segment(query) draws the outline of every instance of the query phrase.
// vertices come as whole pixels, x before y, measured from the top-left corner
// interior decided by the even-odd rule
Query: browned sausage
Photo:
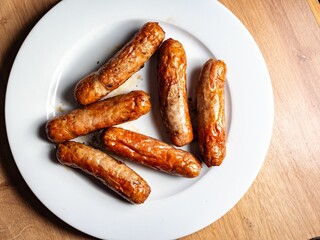
[[[94,176],[104,183],[107,186],[122,196],[130,202],[139,204],[144,202],[148,197],[151,191],[150,187],[145,180],[125,164],[115,159],[101,151],[77,142],[67,142],[59,144],[56,155],[61,164],[72,167],[81,169],[81,170]]]
[[[86,105],[97,101],[121,85],[143,66],[146,61],[150,58],[157,49],[163,40],[165,35],[165,33],[158,23],[154,22],[149,22],[144,25],[134,37],[120,50],[107,62],[96,71],[91,73],[79,81],[75,89],[75,99],[81,104]]]
[[[187,98],[186,75],[186,67],[187,63],[186,56],[183,46],[179,41],[169,38],[160,47],[158,58],[158,73],[159,95],[160,111],[172,142],[175,146],[182,146],[190,143],[193,139],[193,132],[189,112]]]
[[[97,130],[136,119],[150,111],[151,107],[150,96],[146,93],[142,91],[133,91],[127,94],[123,94],[76,109],[67,114],[56,117],[46,123],[46,128],[47,136],[52,142],[61,143]]]
[[[173,147],[165,143],[150,137],[134,132],[120,128],[112,127],[106,130],[103,135],[103,141],[107,149],[121,156],[133,161],[144,165],[173,175],[177,175],[190,178],[199,176],[201,168],[201,163],[191,154],[185,151]]]
[[[208,167],[220,165],[225,157],[226,153],[226,137],[225,114],[224,91],[224,87],[227,69],[226,64],[220,60],[209,59],[204,65],[201,71],[199,83],[197,91],[197,103],[198,125],[197,129],[198,135],[198,141],[201,157]]]

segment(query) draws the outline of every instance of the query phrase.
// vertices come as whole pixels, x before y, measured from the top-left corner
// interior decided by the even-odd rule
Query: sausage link
[[[123,163],[115,159],[103,152],[78,142],[67,142],[59,144],[56,155],[60,163],[67,166],[78,168],[102,181],[104,184],[129,201],[133,203],[140,204],[144,202],[148,197],[151,191],[150,187],[144,179],[133,170]]]
[[[83,105],[86,105],[97,101],[121,85],[143,66],[146,61],[152,56],[164,39],[165,33],[158,23],[154,22],[149,22],[144,25],[134,37],[121,49],[107,62],[96,71],[91,73],[78,82],[75,89],[75,97],[78,102]]]
[[[133,161],[144,165],[173,175],[177,175],[190,178],[196,177],[200,174],[201,164],[193,155],[185,151],[173,147],[165,143],[150,137],[134,132],[120,128],[114,127],[106,129],[103,135],[103,142],[106,148],[107,149],[121,156]]]
[[[169,133],[170,138],[173,144],[177,146],[182,146],[190,143],[193,139],[193,133],[191,121],[189,113],[187,98],[186,75],[186,69],[187,61],[185,52],[182,44],[178,41],[170,38],[163,43],[160,48],[158,58],[158,73],[159,95],[160,111],[165,125]]]
[[[197,103],[198,125],[197,129],[198,135],[198,141],[201,157],[208,167],[220,165],[225,157],[226,153],[226,133],[225,118],[224,87],[227,69],[226,64],[220,60],[209,59],[204,65],[201,71],[199,83],[197,91]]]
[[[67,114],[58,116],[47,122],[46,127],[47,136],[52,142],[59,143],[67,141],[94,131],[136,119],[150,111],[151,107],[150,96],[146,93],[142,91],[133,91],[127,94],[123,94],[76,109]]]

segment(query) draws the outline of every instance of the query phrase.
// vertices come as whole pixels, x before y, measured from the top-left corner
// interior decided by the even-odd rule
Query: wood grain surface
[[[320,30],[315,17],[312,12],[307,0],[262,0],[221,0],[243,23],[254,37],[267,63],[273,86],[275,110],[274,128],[271,144],[263,166],[257,178],[249,190],[233,209],[220,219],[203,229],[181,239],[186,240],[215,239],[309,239],[320,236],[320,96]],[[18,50],[28,33],[39,19],[59,1],[55,0],[1,0],[0,9],[0,149],[0,239],[94,239],[89,236],[74,229],[56,217],[36,198],[22,178],[14,162],[7,139],[4,118],[5,92],[11,67]],[[23,100],[17,96],[17,101]]]
[[[320,0],[307,0],[314,15],[320,27]]]

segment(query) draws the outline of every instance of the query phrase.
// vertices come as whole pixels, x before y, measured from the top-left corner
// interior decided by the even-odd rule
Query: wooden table
[[[280,1],[268,0],[221,0],[244,24],[252,34],[260,48],[268,66],[273,86],[275,110],[274,128],[271,144],[264,164],[255,182],[238,204],[223,217],[206,228],[182,239],[310,239],[320,235],[320,28],[308,4],[309,2],[316,16],[320,14],[318,0],[284,0]],[[20,46],[30,30],[41,17],[59,1],[55,0],[1,0],[0,9],[0,125],[0,239],[90,239],[92,238],[74,229],[56,217],[35,197],[22,178],[14,162],[7,139],[4,118],[4,109],[5,91],[11,66]]]

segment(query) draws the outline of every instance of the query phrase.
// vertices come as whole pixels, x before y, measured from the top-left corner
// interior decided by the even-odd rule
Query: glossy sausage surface
[[[170,174],[191,178],[196,177],[200,174],[201,164],[193,155],[185,151],[172,147],[172,146],[153,138],[131,131],[116,127],[107,128],[103,135],[103,141],[106,149],[130,160],[141,164]]]
[[[142,91],[133,91],[129,93],[120,95],[85,106],[74,110],[69,113],[62,115],[56,117],[47,122],[46,127],[47,136],[52,142],[59,143],[64,142],[89,133],[95,131],[108,127],[136,119],[150,111],[151,107],[150,96],[146,93]]]
[[[78,142],[65,142],[58,145],[57,151],[56,155],[60,163],[67,166],[78,168],[102,181],[104,184],[129,201],[133,203],[140,204],[144,202],[148,197],[151,191],[150,187],[145,180],[125,164],[115,159],[103,152]]]
[[[220,60],[209,59],[204,65],[201,71],[199,83],[197,91],[197,112],[198,126],[197,126],[199,150],[202,158],[208,167],[220,165],[225,157],[226,153],[226,134],[225,113],[224,90],[227,68],[225,63]]]
[[[144,25],[134,37],[108,61],[96,71],[91,73],[78,82],[75,89],[75,97],[79,104],[86,105],[98,101],[113,90],[117,88],[127,80],[144,65],[144,64],[154,53],[164,39],[165,33],[158,23],[154,22],[149,22]]]
[[[165,125],[168,131],[172,143],[177,146],[182,146],[190,143],[193,139],[193,131],[189,111],[187,97],[186,75],[187,57],[183,45],[178,41],[170,38],[163,42],[159,50],[158,61],[158,75],[159,95],[160,111]]]

